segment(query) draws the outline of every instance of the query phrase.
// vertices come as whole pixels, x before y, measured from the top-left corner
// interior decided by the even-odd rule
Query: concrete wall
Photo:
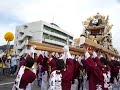
[[[22,25],[16,27],[15,37],[14,44],[14,48],[16,52],[16,54],[19,54],[21,51],[24,52],[23,50],[27,49],[22,47],[21,50],[18,50],[18,45],[20,49],[20,45],[24,45],[22,43],[28,38],[29,38],[33,41],[42,43],[43,39],[43,33],[44,31],[43,26],[45,25],[57,30],[63,32],[68,35],[72,37],[73,37],[73,35],[68,33],[68,32],[65,31],[61,29],[61,28],[54,25],[52,25],[43,21],[39,21],[35,22],[29,23]],[[49,42],[54,43],[55,43],[56,45],[56,41],[51,41],[53,40],[50,41],[49,39]],[[57,44],[61,45],[65,45],[64,44],[60,42],[58,43]],[[63,38],[61,35],[61,37],[58,35],[56,35],[56,37]],[[72,42],[72,40],[69,41]],[[17,47],[16,45],[17,43]]]

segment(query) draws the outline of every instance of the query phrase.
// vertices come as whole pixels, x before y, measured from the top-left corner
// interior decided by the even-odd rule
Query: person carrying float
[[[32,67],[34,63],[34,59],[31,57],[30,57],[26,59],[26,63],[24,67],[23,64],[20,68],[20,69],[17,76],[15,80],[14,86],[13,86],[12,90],[31,90],[31,85],[34,80],[35,80],[36,76],[34,72],[32,71]]]
[[[69,47],[68,46],[64,46],[64,52],[63,56],[58,59],[57,61],[56,59],[56,69],[51,73],[50,77],[50,81],[48,82],[50,82],[50,86],[48,90],[71,90],[71,84],[73,76],[73,65],[74,65],[71,55],[69,51]],[[51,62],[52,59],[51,58],[49,62]]]

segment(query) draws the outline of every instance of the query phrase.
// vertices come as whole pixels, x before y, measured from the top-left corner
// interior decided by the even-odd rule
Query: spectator
[[[13,56],[11,59],[11,75],[12,75],[16,72],[17,66],[17,56]]]
[[[8,58],[5,62],[5,66],[8,68],[10,68],[10,60],[12,59]]]
[[[2,68],[2,59],[0,57],[0,68]]]

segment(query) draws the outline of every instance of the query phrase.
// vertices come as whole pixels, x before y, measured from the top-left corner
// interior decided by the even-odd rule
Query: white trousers
[[[78,80],[76,78],[74,84],[71,85],[71,90],[78,90]]]
[[[42,73],[42,79],[41,90],[48,90],[48,74],[46,70],[45,73]]]
[[[89,81],[87,80],[88,81],[84,80],[83,83],[83,90],[89,90]]]
[[[31,90],[31,84],[28,84],[26,88],[26,90]]]

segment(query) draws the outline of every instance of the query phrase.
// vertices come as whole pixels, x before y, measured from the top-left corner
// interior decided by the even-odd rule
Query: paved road
[[[8,77],[3,76],[2,79],[0,76],[0,90],[11,90],[12,87],[15,79],[15,76],[6,76]],[[35,81],[33,86],[33,90],[40,90],[40,87],[37,86],[37,81]]]

